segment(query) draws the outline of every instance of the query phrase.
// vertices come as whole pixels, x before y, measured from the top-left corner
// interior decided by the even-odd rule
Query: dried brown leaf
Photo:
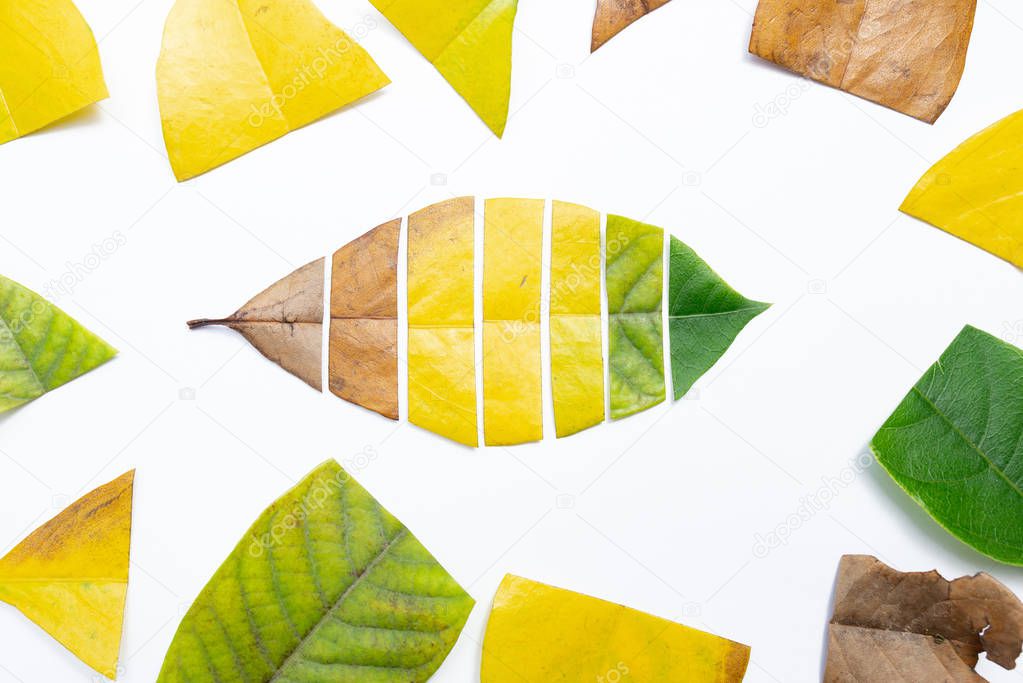
[[[846,91],[930,123],[934,122],[948,106],[962,76],[976,8],[975,0],[765,0],[759,0],[750,45],[750,52],[809,78]]]
[[[240,333],[263,355],[317,390],[321,390],[322,336],[324,289],[323,284],[325,261],[321,258],[300,268],[254,297],[231,316],[221,319],[204,319],[191,321],[187,324],[193,329],[213,325],[224,325]]]
[[[592,31],[591,52],[595,51],[612,38],[636,21],[651,12],[667,4],[671,0],[598,0]]]
[[[1013,669],[1023,646],[1023,603],[1006,587],[986,573],[963,577],[950,582],[935,571],[911,573],[897,572],[872,556],[844,556],[840,564],[835,592],[835,608],[829,628],[828,660],[824,678],[826,683],[918,683],[923,682],[976,683],[985,681],[974,670],[981,652],[987,652],[987,658],[1007,669]]]

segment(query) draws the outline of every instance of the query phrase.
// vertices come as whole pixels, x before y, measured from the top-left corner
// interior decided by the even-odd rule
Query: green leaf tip
[[[453,647],[475,602],[403,525],[391,515],[334,460],[322,464],[269,507],[252,526],[194,602],[181,624],[166,657],[157,683],[270,683],[310,683],[327,680],[369,682],[383,681],[424,682],[437,670]]]
[[[669,265],[669,302],[668,319],[674,400],[679,400],[689,391],[698,379],[716,364],[750,321],[768,309],[771,305],[744,297],[731,287],[686,244],[672,236],[670,240]]]
[[[115,349],[40,295],[5,277],[0,276],[0,414],[29,402],[75,379],[112,359],[118,353]]]
[[[1023,441],[1023,351],[975,327],[966,326],[902,402],[872,439],[871,447],[877,459],[897,484],[952,535],[984,555],[1004,563],[1023,566]]]

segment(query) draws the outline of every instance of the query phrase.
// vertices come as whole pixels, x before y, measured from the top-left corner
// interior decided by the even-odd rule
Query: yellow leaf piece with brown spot
[[[186,180],[210,170],[335,111],[389,84],[389,80],[367,52],[331,22],[309,0],[177,0],[166,22],[157,71],[157,88],[165,141],[171,165],[178,180]]]
[[[409,419],[411,423],[468,446],[478,446],[477,400],[475,374],[474,279],[474,198],[464,197],[435,204],[410,215],[408,219],[408,373]]]
[[[560,439],[601,423],[605,416],[604,368],[602,347],[601,294],[600,213],[579,205],[557,201],[553,202],[550,313],[551,376],[556,433]]]
[[[936,164],[921,178],[900,207],[901,211],[920,219],[973,244],[1023,269],[1023,173],[1023,110],[998,122],[970,138]]]
[[[481,683],[520,683],[524,681],[599,681],[603,680],[682,681],[689,683],[739,683],[743,679],[750,657],[750,647],[619,605],[515,576],[505,576],[495,598],[483,645]]]
[[[483,354],[484,432],[486,444],[490,446],[512,445],[541,440],[543,436],[540,331],[541,312],[540,307],[542,247],[545,204],[543,200],[513,199],[488,199],[485,206],[483,298],[484,324]]]
[[[0,560],[0,600],[14,606],[96,671],[111,679],[115,678],[119,656],[128,578],[134,470],[86,495],[34,532]]]
[[[592,31],[591,52],[594,52],[612,38],[638,20],[657,9],[667,4],[671,0],[598,0]]]
[[[74,4],[68,0],[8,0],[0,4],[0,144],[38,130],[108,96],[96,41],[90,28]]]

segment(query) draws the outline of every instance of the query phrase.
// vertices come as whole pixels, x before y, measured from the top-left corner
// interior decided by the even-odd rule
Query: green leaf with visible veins
[[[732,344],[737,336],[752,319],[768,309],[770,305],[745,298],[733,289],[698,256],[692,249],[673,236],[670,241],[669,276],[669,317],[668,321],[674,398],[679,400],[690,390],[694,383],[716,363]]]
[[[1023,565],[1023,351],[969,325],[929,370],[875,436],[871,446],[877,458],[895,481],[950,533],[987,556],[1008,564]]]
[[[447,658],[475,603],[408,530],[332,460],[315,470],[262,514],[197,598],[182,622],[166,656],[158,683],[342,683],[412,683],[426,681]]]
[[[610,397],[612,419],[625,418],[665,401],[662,311],[663,287],[663,249],[664,233],[662,229],[619,216],[608,215],[606,231],[606,283],[609,311],[609,335]]]
[[[115,349],[86,329],[58,308],[37,294],[13,281],[0,275],[0,414],[24,404],[86,373],[113,358],[117,353]]]

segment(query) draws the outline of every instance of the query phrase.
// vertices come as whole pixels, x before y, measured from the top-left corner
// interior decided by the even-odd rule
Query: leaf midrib
[[[673,314],[669,313],[669,320],[704,318],[708,318],[724,316],[753,311],[761,311],[765,310],[765,306],[758,306],[754,305],[730,310],[711,313],[677,314]]]
[[[397,535],[388,542],[355,580],[323,614],[322,618],[318,622],[295,647],[284,662],[280,666],[267,683],[273,683],[278,680],[282,673],[286,671],[293,660],[309,641],[313,639],[327,621],[329,616],[339,608],[351,594],[375,568],[395,545],[408,534],[408,529],[402,529]]]
[[[929,405],[936,414],[940,417],[986,462],[991,470],[992,470],[1015,491],[1017,495],[1023,498],[1023,490],[1014,482],[981,450],[979,446],[961,430],[925,393],[921,391],[918,387],[914,386],[912,391],[914,392]]]

